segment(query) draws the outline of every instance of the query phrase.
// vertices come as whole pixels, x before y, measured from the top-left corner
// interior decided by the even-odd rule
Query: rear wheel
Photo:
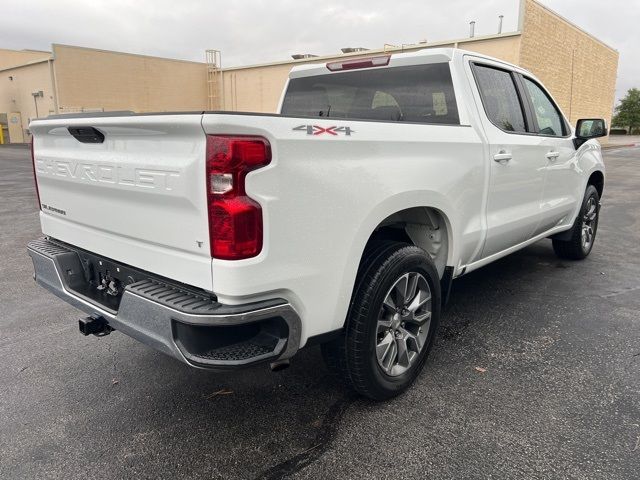
[[[599,215],[599,195],[597,190],[593,185],[589,185],[586,190],[581,209],[570,232],[570,236],[569,240],[552,239],[554,251],[558,257],[565,259],[579,260],[587,257],[592,250],[595,240],[598,225]]]
[[[432,344],[439,320],[441,296],[439,278],[430,256],[423,250],[417,247],[397,242],[384,242],[368,250],[365,254],[361,264],[344,331],[340,337],[322,347],[323,355],[330,369],[339,376],[344,383],[361,394],[376,400],[388,399],[399,394],[411,385],[423,367]]]

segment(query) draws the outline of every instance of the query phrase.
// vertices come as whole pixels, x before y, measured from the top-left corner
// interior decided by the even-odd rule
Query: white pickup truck
[[[101,335],[117,330],[197,368],[227,369],[264,362],[282,366],[303,346],[320,343],[328,366],[356,391],[377,400],[395,396],[411,384],[425,363],[452,280],[539,240],[551,237],[555,252],[562,258],[583,259],[593,248],[604,181],[604,167],[597,138],[607,134],[604,119],[581,119],[574,131],[548,92],[530,72],[495,59],[457,49],[428,49],[416,53],[385,55],[295,67],[290,73],[278,114],[207,112],[147,114],[118,113],[52,117],[32,122],[34,167],[43,237],[28,244],[38,283],[89,315],[79,321],[81,333]]]

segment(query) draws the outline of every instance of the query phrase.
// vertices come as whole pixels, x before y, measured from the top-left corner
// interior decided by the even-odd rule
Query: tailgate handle
[[[82,126],[78,127],[70,126],[67,129],[72,136],[82,143],[103,143],[105,138],[104,134],[97,129],[93,127]]]

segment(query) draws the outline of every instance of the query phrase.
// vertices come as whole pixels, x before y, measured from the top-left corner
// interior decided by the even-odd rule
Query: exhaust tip
[[[280,360],[270,363],[270,367],[272,372],[276,372],[281,371],[289,367],[290,366],[290,362],[287,358],[286,360]]]

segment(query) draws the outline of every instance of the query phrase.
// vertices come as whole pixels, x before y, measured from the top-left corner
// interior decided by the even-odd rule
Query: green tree
[[[626,95],[615,108],[615,114],[612,120],[612,125],[616,127],[629,127],[629,134],[636,132],[640,126],[640,89],[636,88],[630,88]]]

